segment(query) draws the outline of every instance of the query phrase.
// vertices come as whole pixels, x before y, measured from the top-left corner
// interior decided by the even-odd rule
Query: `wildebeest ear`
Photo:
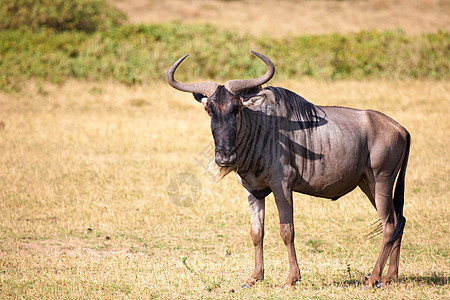
[[[248,97],[243,97],[242,100],[243,105],[249,107],[259,106],[263,104],[267,99],[269,95],[267,95],[267,91],[264,91],[264,90],[255,95]]]
[[[194,98],[199,102],[201,102],[202,98],[206,97],[205,96],[199,93],[193,93]]]
[[[205,105],[207,98],[205,95],[198,93],[193,93],[194,98],[199,102],[200,102],[204,105]]]

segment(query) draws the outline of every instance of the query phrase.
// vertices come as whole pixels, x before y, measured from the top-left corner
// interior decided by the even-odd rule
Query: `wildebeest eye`
[[[207,103],[204,107],[205,110],[208,114],[210,117],[212,114],[210,105],[211,107],[211,104],[209,103]]]

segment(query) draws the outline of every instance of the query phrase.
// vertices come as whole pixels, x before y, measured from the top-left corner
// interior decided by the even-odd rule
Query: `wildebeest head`
[[[273,63],[263,55],[253,51],[251,52],[263,61],[267,67],[267,73],[259,78],[242,80],[229,80],[223,86],[211,81],[191,84],[177,82],[174,78],[174,72],[181,63],[189,54],[181,58],[171,66],[167,74],[167,79],[169,84],[176,89],[186,92],[190,92],[194,94],[194,98],[203,104],[211,119],[211,128],[215,145],[215,158],[216,164],[222,167],[230,167],[234,165],[237,159],[236,146],[237,120],[239,113],[243,107],[248,107],[261,105],[266,99],[266,91],[260,91],[260,86],[268,81],[273,77],[275,70]]]

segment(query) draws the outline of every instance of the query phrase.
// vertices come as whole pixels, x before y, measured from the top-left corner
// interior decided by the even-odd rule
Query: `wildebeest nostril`
[[[236,156],[237,158],[236,151],[233,149],[231,149],[225,154],[222,153],[224,152],[216,151],[215,159],[216,163],[220,166],[229,166],[233,165],[236,161]]]

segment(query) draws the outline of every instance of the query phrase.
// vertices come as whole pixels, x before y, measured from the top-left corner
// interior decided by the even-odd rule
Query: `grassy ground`
[[[383,0],[360,1],[350,0],[339,1],[319,0],[310,1],[296,0],[183,0],[160,1],[156,0],[135,0],[131,2],[126,0],[106,0],[112,4],[124,11],[128,16],[130,22],[139,24],[144,23],[159,23],[173,21],[186,25],[209,23],[223,29],[259,36],[267,35],[272,37],[291,36],[297,36],[303,34],[320,34],[357,32],[363,30],[394,30],[401,28],[412,35],[440,30],[450,30],[450,22],[448,16],[450,12],[450,3],[445,0],[399,0],[395,1]]]
[[[267,200],[265,252],[266,280],[252,289],[240,289],[253,268],[253,248],[249,234],[249,213],[243,190],[232,174],[215,185],[203,167],[211,157],[211,138],[207,115],[191,95],[180,93],[161,83],[145,86],[126,87],[114,83],[88,83],[69,81],[61,86],[40,82],[27,83],[20,92],[0,96],[0,298],[244,298],[255,297],[266,298],[441,299],[450,297],[449,278],[450,162],[448,147],[450,84],[446,82],[418,81],[338,81],[330,83],[307,80],[273,83],[292,89],[314,103],[378,109],[393,117],[410,131],[413,141],[407,175],[405,214],[407,220],[403,243],[399,282],[385,289],[360,290],[364,275],[371,271],[381,244],[380,237],[368,240],[365,236],[378,215],[361,192],[355,191],[335,202],[299,195],[295,195],[296,246],[303,278],[295,290],[281,290],[287,274],[287,255],[279,234],[278,218],[273,198]],[[194,175],[176,191],[171,182],[180,172]]]

